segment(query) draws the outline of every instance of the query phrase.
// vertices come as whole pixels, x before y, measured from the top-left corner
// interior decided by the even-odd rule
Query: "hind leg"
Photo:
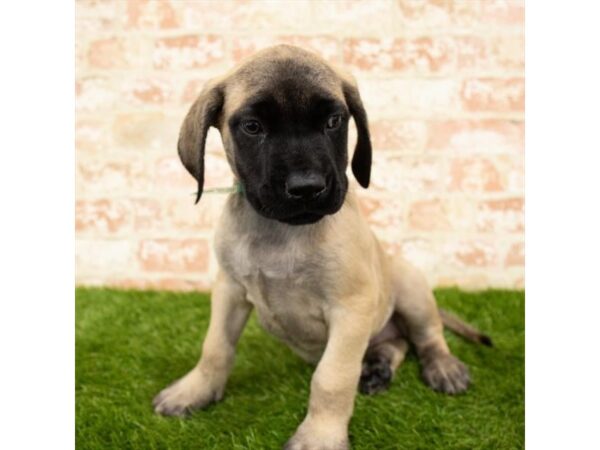
[[[401,337],[397,337],[380,343],[368,348],[362,363],[362,370],[359,385],[359,391],[369,396],[388,389],[395,373],[404,359],[409,347],[407,340]]]
[[[425,382],[434,390],[452,394],[457,394],[466,390],[470,382],[470,376],[467,368],[464,364],[451,354],[443,334],[443,325],[434,296],[422,274],[400,258],[395,258],[393,266],[393,287],[396,311],[403,321],[410,340],[415,346],[422,368],[422,376]]]

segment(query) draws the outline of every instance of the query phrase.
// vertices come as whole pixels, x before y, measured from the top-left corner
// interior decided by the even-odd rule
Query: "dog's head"
[[[325,215],[337,212],[342,206],[348,185],[345,173],[348,161],[347,140],[349,118],[354,117],[357,130],[357,142],[352,161],[352,170],[358,182],[364,187],[368,187],[371,167],[371,146],[366,114],[355,83],[352,78],[334,69],[316,55],[295,47],[285,45],[264,50],[225,76],[209,82],[191,108],[183,123],[178,144],[178,151],[183,164],[198,182],[197,201],[202,194],[204,175],[204,147],[208,129],[212,125],[220,130],[228,160],[234,173],[243,186],[244,194],[255,210],[265,217],[296,225],[316,222]]]

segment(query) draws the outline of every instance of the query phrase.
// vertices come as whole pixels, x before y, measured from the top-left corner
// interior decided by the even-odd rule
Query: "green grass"
[[[193,367],[199,356],[200,346],[208,324],[209,306],[208,295],[78,288],[76,292],[76,436],[78,449],[278,449],[290,437],[305,414],[312,368],[297,357],[290,350],[260,329],[253,317],[245,330],[238,347],[236,363],[223,401],[186,419],[163,418],[152,413],[151,400],[158,391]],[[467,293],[452,289],[435,291],[439,303],[492,335],[495,348],[476,346],[448,333],[448,342],[454,353],[470,367],[473,383],[467,394],[453,397],[433,392],[420,381],[417,360],[411,353],[400,369],[389,391],[373,397],[358,395],[350,428],[350,439],[354,449],[516,449],[524,446],[524,292],[494,291]]]

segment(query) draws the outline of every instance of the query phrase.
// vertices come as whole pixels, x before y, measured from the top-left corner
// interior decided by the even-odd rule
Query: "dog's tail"
[[[448,329],[470,341],[491,347],[493,346],[491,338],[460,319],[452,314],[442,309],[439,309],[443,324]]]

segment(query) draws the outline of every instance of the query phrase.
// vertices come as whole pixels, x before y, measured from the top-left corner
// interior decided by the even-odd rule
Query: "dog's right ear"
[[[208,129],[212,126],[217,126],[218,120],[222,109],[224,98],[224,88],[223,83],[216,82],[209,82],[204,88],[190,109],[184,120],[180,131],[178,143],[178,154],[183,164],[190,174],[197,180],[198,188],[196,199],[196,204],[202,196],[204,180],[204,161],[205,145]]]

